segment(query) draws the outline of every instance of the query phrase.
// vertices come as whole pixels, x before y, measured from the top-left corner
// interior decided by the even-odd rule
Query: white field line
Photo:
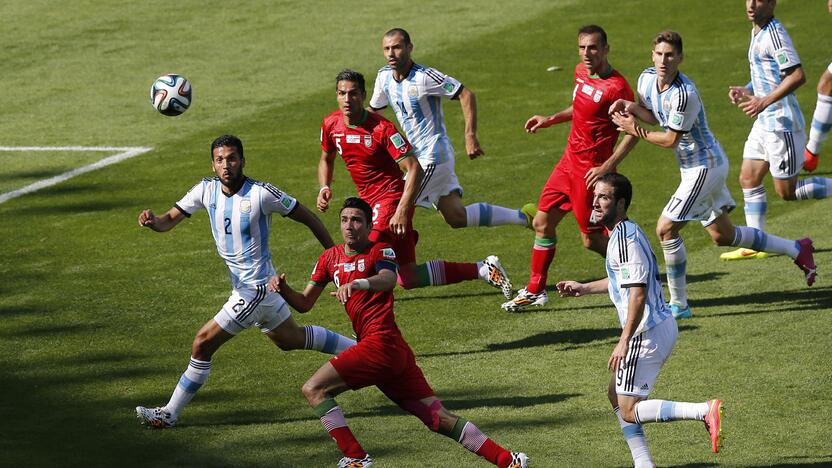
[[[41,180],[17,190],[0,194],[0,204],[15,198],[63,182],[76,176],[102,168],[142,154],[151,151],[152,147],[91,147],[75,146],[53,147],[24,146],[10,147],[0,146],[0,151],[13,152],[53,151],[51,152],[64,151],[87,152],[95,151],[108,152],[118,152],[118,153],[88,165],[77,168],[50,178]]]

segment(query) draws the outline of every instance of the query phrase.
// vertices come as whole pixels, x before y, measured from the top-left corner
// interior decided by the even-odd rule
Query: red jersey
[[[589,75],[585,65],[579,63],[575,69],[574,77],[572,125],[567,145],[567,153],[572,156],[572,162],[587,166],[599,166],[611,156],[619,135],[619,131],[608,115],[609,107],[618,99],[634,100],[634,94],[626,79],[617,71],[613,70],[610,74],[603,78],[596,75]]]
[[[336,287],[351,281],[374,276],[382,269],[390,269],[395,272],[397,267],[394,250],[388,243],[371,243],[361,252],[347,253],[346,244],[339,244],[324,251],[319,258],[311,275],[311,282],[322,287],[331,281],[335,283]],[[353,290],[352,294],[344,306],[353,326],[353,330],[360,339],[376,333],[401,335],[395,321],[393,307],[394,301],[392,291]]]
[[[322,123],[321,138],[321,147],[327,154],[337,150],[342,157],[358,191],[360,197],[372,205],[377,201],[391,196],[401,198],[404,188],[403,173],[397,163],[412,151],[410,143],[397,131],[393,123],[378,114],[365,111],[364,119],[356,126],[346,125],[342,111],[338,110],[325,117]]]

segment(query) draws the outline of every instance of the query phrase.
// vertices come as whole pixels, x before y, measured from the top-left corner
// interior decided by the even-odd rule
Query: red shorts
[[[592,211],[593,192],[587,189],[584,177],[588,169],[581,169],[576,165],[568,161],[568,153],[564,155],[555,167],[543,188],[538,203],[538,210],[547,212],[553,207],[565,211],[572,211],[577,221],[581,232],[585,234],[605,231],[604,225],[591,223],[590,218]]]
[[[416,256],[415,247],[418,240],[418,234],[413,228],[412,219],[413,221],[414,207],[409,210],[407,227],[404,236],[399,236],[391,232],[389,228],[389,222],[395,213],[400,199],[398,198],[391,198],[377,201],[371,205],[373,212],[373,222],[372,231],[369,236],[371,241],[376,242],[381,241],[391,244],[396,254],[396,262],[400,265],[408,265],[416,262]]]
[[[329,361],[349,387],[354,390],[373,385],[377,386],[387,397],[396,402],[411,400],[421,400],[435,395],[416,362],[413,352],[401,335],[395,334],[373,334],[362,338],[358,343],[334,357]]]

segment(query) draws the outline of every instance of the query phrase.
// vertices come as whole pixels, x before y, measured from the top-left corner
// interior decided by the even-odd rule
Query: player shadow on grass
[[[714,308],[720,308],[728,306],[754,306],[738,311],[732,311],[703,314],[697,317],[717,317],[726,316],[749,315],[777,312],[815,311],[825,309],[832,309],[832,286],[796,290],[778,291],[770,291],[701,299],[691,301],[691,305],[697,309]]]

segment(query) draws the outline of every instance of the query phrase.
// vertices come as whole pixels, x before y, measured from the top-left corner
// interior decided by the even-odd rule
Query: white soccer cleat
[[[531,293],[524,289],[519,290],[517,296],[513,299],[502,304],[501,308],[506,311],[511,312],[519,311],[531,307],[537,307],[545,305],[548,301],[548,293],[544,290],[537,294]]]
[[[529,467],[530,463],[528,456],[522,452],[511,452],[512,457],[511,461],[507,468],[525,468]]]
[[[136,406],[136,414],[141,424],[150,427],[161,429],[175,427],[177,420],[171,413],[160,407],[154,408],[146,408],[142,406]]]
[[[338,468],[370,468],[373,466],[373,462],[372,458],[368,454],[364,458],[358,459],[359,458],[344,457],[339,461]]]
[[[501,290],[506,299],[510,299],[512,294],[512,285],[508,276],[501,264],[497,256],[491,255],[486,258],[483,263],[487,268],[486,276],[482,277],[488,284]]]

